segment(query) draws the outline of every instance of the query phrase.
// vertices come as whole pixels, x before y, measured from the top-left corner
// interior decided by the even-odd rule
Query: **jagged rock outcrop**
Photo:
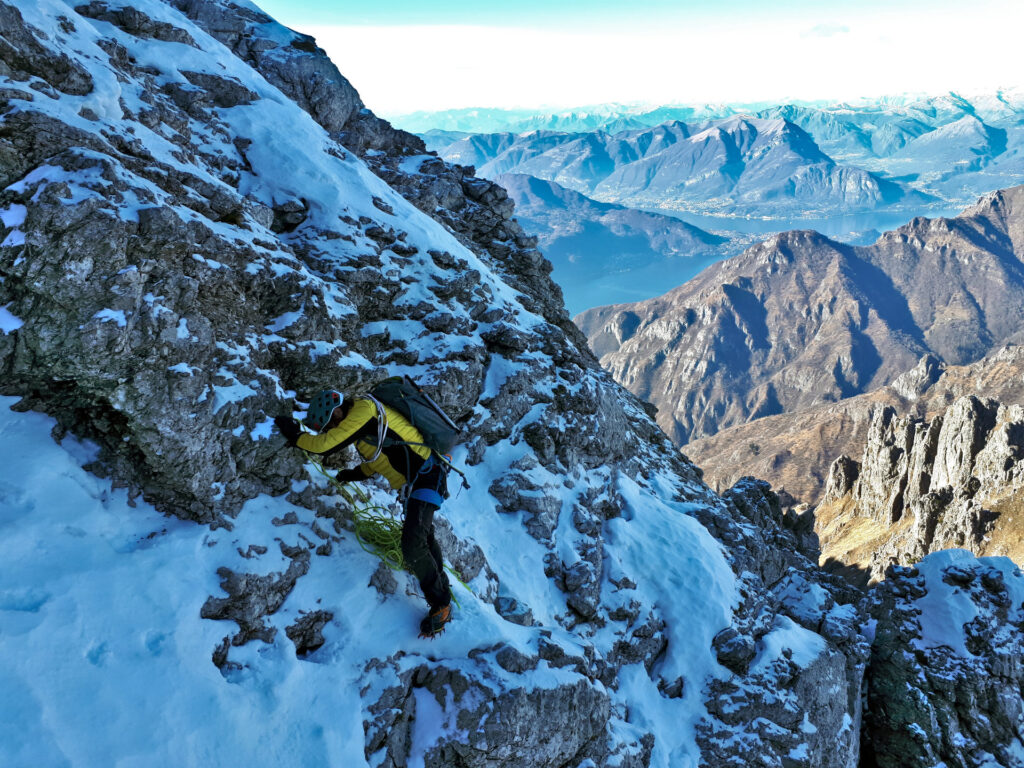
[[[863,657],[855,594],[799,553],[813,544],[798,520],[786,530],[777,500],[754,487],[718,499],[654,423],[650,408],[601,372],[547,275],[550,267],[512,218],[513,207],[500,188],[422,152],[422,145],[373,116],[309,38],[284,29],[245,3],[207,0],[48,4],[4,3],[0,264],[0,392],[56,419],[55,437],[87,438],[91,469],[189,524],[231,529],[220,590],[194,612],[232,625],[212,656],[227,684],[242,684],[265,659],[253,643],[335,665],[340,680],[359,695],[353,728],[365,735],[362,757],[398,767],[408,762],[417,720],[440,725],[424,757],[426,764],[564,765],[568,762],[641,766],[701,750],[709,767],[737,761],[855,766]],[[408,649],[391,625],[369,626],[372,644],[356,645],[336,590],[373,587],[373,609],[408,622],[407,575],[380,575],[351,536],[353,509],[314,474],[270,426],[323,386],[359,393],[396,369],[425,381],[466,432],[459,457],[474,485],[438,530],[453,563],[472,582],[465,621],[500,625],[507,647],[464,641],[473,648]],[[670,731],[632,710],[638,690],[674,714]],[[501,541],[475,541],[481,519],[501,532]],[[714,644],[715,634],[735,623],[743,640]],[[837,689],[837,709],[822,703],[825,690]],[[373,504],[389,504],[389,494],[371,489]]]
[[[865,760],[881,768],[912,768],[939,765],[961,768],[974,768],[986,765],[1016,768],[1024,764],[1024,606],[1024,574],[1006,558],[975,558],[960,549],[930,555],[914,568],[892,567],[871,595],[871,614],[877,622],[871,649],[871,674],[868,679],[865,732]]]
[[[943,371],[943,366],[940,360],[933,355],[927,353],[920,360],[916,366],[895,379],[891,385],[895,392],[908,401],[913,401],[919,398],[934,384],[939,380]]]
[[[903,564],[916,561],[931,551],[960,546],[980,555],[1005,555],[1020,559],[1024,553],[1019,547],[1021,523],[1013,516],[1024,479],[1024,408],[970,395],[956,400],[945,412],[926,422],[909,416],[899,417],[890,406],[877,410],[859,463],[845,456],[835,460],[818,514],[829,517],[849,499],[845,515],[870,519],[879,524],[870,571],[874,578],[880,578],[890,560]],[[824,547],[826,554],[842,546],[841,536]]]
[[[948,365],[967,365],[1015,338],[1024,324],[1024,186],[985,195],[976,205],[953,219],[916,219],[865,247],[844,246],[813,232],[785,232],[709,269],[661,297],[641,302],[587,310],[576,319],[601,360],[621,384],[658,407],[659,423],[680,446],[732,426],[865,393],[889,384],[927,354]]]
[[[741,591],[741,602],[731,625],[717,634],[712,642],[719,662],[731,671],[730,679],[715,679],[710,685],[709,713],[715,718],[701,723],[702,762],[712,765],[728,765],[743,761],[770,766],[772,757],[752,753],[742,745],[744,740],[766,741],[784,754],[783,765],[858,766],[861,708],[857,692],[864,675],[869,650],[859,628],[862,594],[837,576],[808,576],[818,556],[816,537],[806,531],[804,521],[782,511],[777,495],[762,481],[747,477],[723,494],[741,528],[761,531],[765,544],[752,550],[742,564],[748,578],[773,585],[767,594],[753,587]],[[810,664],[793,655],[765,664],[762,650],[787,632],[806,633],[806,638],[825,637],[829,647]],[[800,748],[793,736],[795,729],[812,734],[814,757]],[[812,699],[810,723],[797,714],[797,702]]]
[[[1024,395],[1024,348],[1015,342],[996,350],[977,362],[966,366],[935,365],[936,358],[926,355],[891,384],[865,394],[784,414],[762,418],[724,430],[712,436],[690,441],[685,448],[685,454],[704,470],[705,478],[712,487],[724,489],[748,473],[769,481],[773,487],[793,497],[797,503],[816,504],[822,501],[830,467],[839,455],[859,457],[864,449],[873,417],[882,408],[890,407],[900,416],[910,416],[927,422],[943,413],[955,399],[972,394],[1006,403],[1020,402]]]

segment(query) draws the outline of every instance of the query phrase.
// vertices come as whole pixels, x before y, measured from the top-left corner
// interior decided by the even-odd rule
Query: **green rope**
[[[385,506],[370,504],[370,498],[363,490],[351,484],[342,484],[327,472],[319,458],[314,454],[304,451],[309,461],[343,497],[352,509],[354,529],[357,541],[363,550],[379,558],[389,568],[396,571],[408,570],[401,549],[402,523],[391,515]],[[463,581],[459,573],[448,564],[444,564],[444,569],[450,573],[467,591],[472,592],[471,588]],[[452,596],[457,606],[461,607],[453,591]]]

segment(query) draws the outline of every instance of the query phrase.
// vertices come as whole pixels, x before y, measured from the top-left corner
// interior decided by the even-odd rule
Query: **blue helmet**
[[[335,410],[343,403],[343,394],[334,390],[322,390],[313,400],[304,421],[307,426],[318,433],[322,431],[330,421]]]

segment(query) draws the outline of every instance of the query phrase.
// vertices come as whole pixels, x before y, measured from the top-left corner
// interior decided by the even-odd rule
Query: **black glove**
[[[366,480],[368,476],[363,472],[360,466],[356,466],[356,467],[344,470],[341,470],[336,473],[335,478],[338,482],[345,483]]]
[[[279,416],[274,418],[274,422],[281,434],[287,439],[290,444],[294,445],[298,437],[301,435],[302,431],[297,420],[291,417],[285,416]]]

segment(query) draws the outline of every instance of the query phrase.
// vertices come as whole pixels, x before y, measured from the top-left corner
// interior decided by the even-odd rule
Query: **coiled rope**
[[[352,509],[354,530],[357,541],[363,550],[377,557],[389,568],[396,571],[409,570],[403,557],[401,545],[402,522],[391,515],[387,507],[371,504],[369,496],[361,489],[351,484],[342,484],[327,472],[317,455],[304,451],[309,461],[316,469],[340,494]],[[472,592],[471,588],[463,581],[459,573],[447,563],[444,567],[467,591]],[[458,601],[453,592],[452,596],[458,606]]]

